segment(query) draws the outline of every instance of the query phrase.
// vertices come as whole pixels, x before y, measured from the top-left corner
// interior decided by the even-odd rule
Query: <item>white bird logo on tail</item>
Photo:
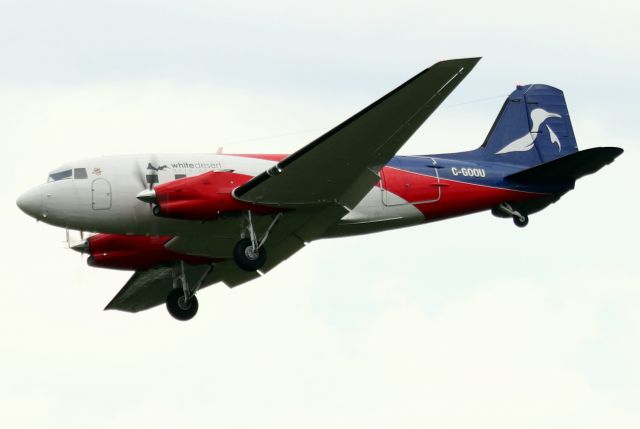
[[[495,154],[503,154],[513,152],[529,151],[534,145],[534,133],[536,137],[540,127],[545,120],[549,118],[556,117],[560,118],[561,115],[549,112],[541,108],[533,109],[530,114],[532,122],[532,127],[529,133],[528,133],[508,144]],[[560,150],[560,143],[558,138],[548,126],[551,138],[553,143],[557,143]]]

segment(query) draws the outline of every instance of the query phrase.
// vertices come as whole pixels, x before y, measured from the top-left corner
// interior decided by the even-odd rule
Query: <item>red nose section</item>
[[[184,255],[167,250],[164,246],[172,237],[166,236],[149,237],[145,236],[131,236],[115,234],[96,234],[88,239],[88,251],[91,256],[88,261],[88,265],[105,268],[128,270],[143,270],[181,260],[191,264],[203,264],[215,262],[220,260],[188,255]]]
[[[159,216],[190,220],[214,220],[220,217],[224,212],[235,212],[250,209],[255,212],[262,213],[274,212],[272,208],[256,206],[236,200],[231,194],[235,188],[247,182],[251,176],[229,172],[216,172],[212,171],[197,176],[184,178],[158,185],[154,188],[156,202],[159,208]]]

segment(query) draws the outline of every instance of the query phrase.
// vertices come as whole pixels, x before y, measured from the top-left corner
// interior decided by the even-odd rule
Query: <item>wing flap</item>
[[[233,287],[250,281],[260,277],[260,274],[256,272],[250,272],[240,269],[232,259],[219,264],[216,264],[213,270],[204,280],[204,285],[209,285],[222,282],[229,287]]]
[[[270,271],[282,262],[283,262],[291,256],[296,253],[305,246],[304,242],[298,237],[294,235],[290,235],[285,239],[275,248],[273,250],[269,249],[267,261],[265,265],[259,270],[263,273],[266,273]]]

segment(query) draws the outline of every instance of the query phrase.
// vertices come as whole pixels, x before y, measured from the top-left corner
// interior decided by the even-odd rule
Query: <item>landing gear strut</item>
[[[213,265],[210,265],[201,277],[192,290],[188,285],[184,268],[184,262],[181,261],[173,267],[173,288],[166,298],[166,306],[169,313],[176,319],[182,321],[186,321],[192,319],[196,314],[198,310],[198,301],[195,294],[202,284],[205,278],[213,269]],[[179,281],[182,287],[177,286]]]
[[[258,270],[264,266],[267,257],[266,250],[264,246],[270,232],[279,219],[282,213],[278,213],[273,220],[261,238],[258,239],[253,226],[251,211],[247,211],[247,215],[246,219],[247,223],[246,227],[249,237],[243,238],[236,243],[233,254],[235,261],[238,267],[246,271],[253,272]]]
[[[519,227],[522,228],[528,225],[529,220],[528,215],[520,213],[514,209],[510,204],[505,202],[499,205],[498,208],[505,213],[512,216],[514,224]]]

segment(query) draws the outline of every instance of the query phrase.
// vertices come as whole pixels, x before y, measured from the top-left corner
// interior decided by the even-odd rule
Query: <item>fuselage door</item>
[[[106,210],[111,208],[112,203],[111,186],[109,182],[105,179],[101,178],[96,178],[98,179],[93,180],[91,189],[92,193],[92,208],[95,210]]]
[[[438,166],[435,160],[430,157],[420,157],[401,161],[397,165],[386,167],[381,171],[382,197],[383,204],[387,206],[394,206],[406,204],[423,204],[437,202],[441,196],[441,189],[438,170]]]

